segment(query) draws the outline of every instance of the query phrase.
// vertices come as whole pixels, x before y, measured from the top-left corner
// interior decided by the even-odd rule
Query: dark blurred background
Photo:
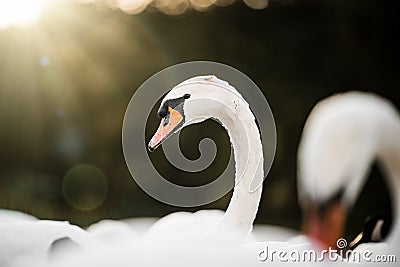
[[[259,6],[253,1],[225,1],[224,7],[216,6],[178,10],[179,15],[170,15],[174,10],[160,11],[152,4],[139,14],[128,14],[102,3],[83,4],[72,0],[46,2],[45,9],[37,22],[25,27],[10,25],[0,29],[0,208],[22,210],[43,219],[68,220],[84,227],[103,218],[121,219],[129,217],[162,216],[177,210],[198,210],[173,207],[160,203],[144,193],[130,176],[123,157],[121,141],[121,130],[125,110],[136,89],[150,76],[168,66],[186,61],[207,60],[228,64],[247,74],[261,89],[268,100],[275,117],[278,137],[276,157],[269,175],[264,184],[263,198],[256,222],[299,228],[301,215],[297,202],[296,181],[296,152],[303,125],[309,112],[318,101],[337,92],[352,90],[372,91],[390,99],[396,106],[400,106],[399,78],[400,62],[399,21],[400,1],[330,0],[280,0],[260,1],[268,6]],[[390,211],[389,196],[379,168],[374,168],[361,196],[349,217],[346,236],[351,237],[361,227],[366,216],[374,212]],[[223,129],[214,122],[206,122],[205,127],[193,126],[183,132],[194,137],[182,145],[183,152],[190,158],[197,158],[197,143],[203,136],[213,136],[217,143],[219,160],[206,173],[223,171],[229,155],[229,140]],[[161,152],[152,156],[153,163],[160,161],[160,169],[170,178],[185,183],[183,176],[167,164]],[[216,202],[200,208],[225,208],[231,196],[227,195]],[[149,122],[147,132],[154,132],[159,120],[154,114]]]

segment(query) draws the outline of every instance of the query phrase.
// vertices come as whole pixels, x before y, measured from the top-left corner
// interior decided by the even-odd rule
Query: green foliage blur
[[[228,7],[218,7],[206,12],[190,11],[180,16],[169,16],[156,11],[130,15],[117,11],[69,2],[61,8],[46,12],[37,24],[27,28],[9,27],[0,30],[0,208],[22,210],[43,219],[67,220],[85,226],[104,218],[118,219],[130,217],[162,216],[177,210],[198,210],[173,207],[160,203],[144,193],[131,178],[123,157],[121,141],[121,130],[125,110],[133,93],[147,78],[164,68],[184,61],[207,60],[228,64],[247,74],[263,91],[275,116],[278,140],[276,157],[270,173],[264,184],[263,196],[256,222],[300,228],[301,214],[297,203],[296,180],[296,152],[303,125],[310,110],[321,99],[335,93],[350,90],[372,91],[390,99],[399,107],[400,103],[399,78],[400,62],[399,21],[400,1],[362,0],[347,1],[294,0],[288,2],[272,1],[265,10],[252,10],[239,1]],[[374,169],[362,195],[350,216],[346,235],[352,236],[361,227],[366,216],[377,211],[390,211],[389,197],[378,167]],[[198,158],[197,143],[204,137],[211,136],[218,144],[218,159],[204,175],[221,172],[228,161],[230,148],[228,137],[222,128],[212,121],[202,126],[194,126],[184,130],[182,148],[188,158]],[[159,165],[160,171],[179,183],[190,184],[185,175],[168,164],[160,151],[151,157]],[[229,194],[216,202],[200,208],[225,208],[230,198]],[[147,136],[156,129],[159,120],[154,112],[148,123]],[[93,177],[90,184],[80,181],[84,176]]]

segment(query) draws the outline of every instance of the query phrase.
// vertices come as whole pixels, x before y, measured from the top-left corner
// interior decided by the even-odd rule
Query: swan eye
[[[185,99],[186,99],[190,98],[190,94],[186,94],[182,97]]]
[[[163,123],[164,127],[167,126],[168,122],[169,124],[170,116],[170,112],[168,111],[166,115]]]

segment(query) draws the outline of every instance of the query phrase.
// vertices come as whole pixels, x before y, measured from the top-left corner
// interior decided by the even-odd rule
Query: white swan
[[[182,128],[191,124],[198,123],[210,118],[217,119],[226,129],[233,147],[235,163],[235,185],[232,198],[225,213],[213,210],[200,211],[193,214],[185,213],[174,213],[159,220],[150,230],[150,235],[158,236],[160,232],[165,233],[170,232],[173,237],[179,232],[182,237],[182,231],[187,230],[186,236],[205,235],[210,232],[209,237],[232,231],[238,235],[229,235],[240,240],[246,238],[251,231],[258,208],[262,190],[262,186],[258,186],[255,190],[251,191],[251,186],[255,184],[261,185],[263,178],[263,153],[259,130],[255,122],[254,116],[250,109],[248,104],[235,88],[214,76],[200,76],[189,79],[174,87],[163,99],[158,114],[161,118],[160,126],[148,144],[149,150],[154,150],[168,137]]]
[[[298,153],[298,173],[299,201],[304,210],[305,228],[311,236],[326,246],[335,247],[336,240],[341,237],[343,226],[346,218],[345,214],[354,203],[364,183],[371,165],[376,158],[381,165],[387,175],[394,211],[393,227],[385,244],[365,244],[360,246],[371,249],[376,253],[383,252],[399,255],[400,247],[400,142],[400,117],[395,107],[387,100],[373,94],[357,92],[350,92],[331,97],[318,103],[307,120],[302,136]]]

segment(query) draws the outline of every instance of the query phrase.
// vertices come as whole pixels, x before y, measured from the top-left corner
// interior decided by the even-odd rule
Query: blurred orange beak
[[[183,115],[179,112],[170,107],[168,107],[168,113],[165,117],[161,119],[161,122],[156,132],[153,136],[148,144],[148,150],[152,152],[153,151],[160,145],[162,144],[162,142],[179,129],[179,127],[183,125]]]
[[[306,209],[303,214],[303,223],[302,227],[304,233],[308,236],[322,249],[330,249],[328,248],[336,249],[337,247],[336,243],[338,239],[342,237],[345,220],[345,208],[343,204],[339,201],[335,201],[324,208],[324,210],[320,210],[313,205],[313,206]]]

